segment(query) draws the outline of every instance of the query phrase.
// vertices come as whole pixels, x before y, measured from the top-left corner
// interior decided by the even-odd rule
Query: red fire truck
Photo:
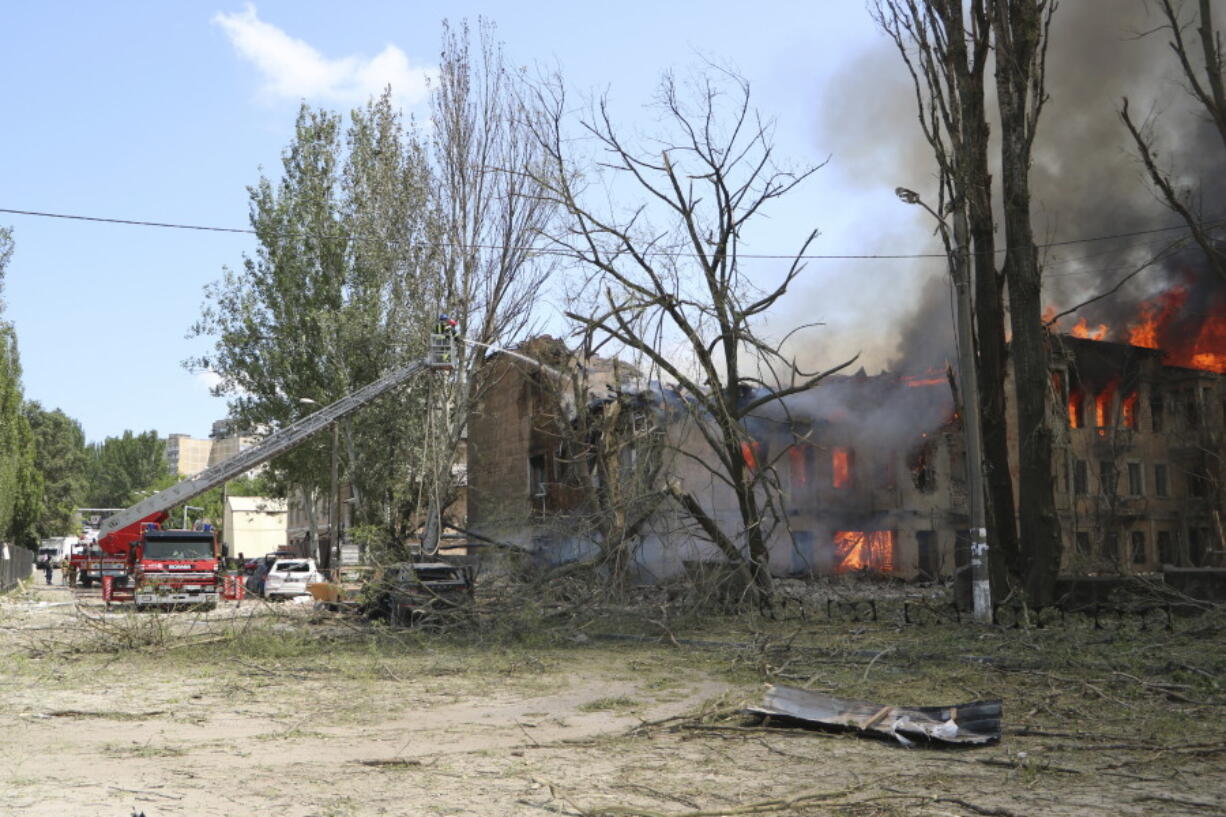
[[[172,605],[215,605],[220,597],[221,578],[219,572],[222,557],[214,531],[162,530],[170,509],[248,471],[297,445],[419,372],[453,369],[452,337],[437,334],[431,338],[430,358],[403,366],[330,405],[274,433],[248,449],[130,507],[112,515],[102,522],[94,556],[82,556],[80,574],[86,587],[97,579],[102,585],[105,601],[134,601],[138,609]]]

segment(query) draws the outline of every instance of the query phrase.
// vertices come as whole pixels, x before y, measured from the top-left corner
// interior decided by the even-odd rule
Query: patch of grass
[[[614,711],[634,708],[640,703],[636,700],[627,696],[607,696],[579,705],[576,710],[583,712]]]
[[[151,758],[180,757],[188,753],[181,747],[166,744],[160,745],[155,745],[148,741],[142,744],[134,741],[132,745],[105,744],[102,749],[103,754],[119,757],[138,758]]]

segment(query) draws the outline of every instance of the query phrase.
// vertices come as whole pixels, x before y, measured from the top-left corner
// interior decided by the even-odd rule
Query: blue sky
[[[661,70],[692,64],[703,55],[729,60],[753,82],[758,106],[780,119],[780,143],[798,163],[821,161],[828,153],[814,139],[818,95],[840,60],[877,36],[860,2],[767,2],[755,4],[751,18],[742,3],[621,3],[612,14],[596,4],[419,2],[348,3],[50,2],[9,4],[0,38],[0,86],[7,122],[0,139],[0,208],[233,227],[247,227],[247,185],[256,182],[261,167],[275,174],[300,100],[346,111],[390,80],[408,109],[424,114],[420,82],[437,54],[441,19],[492,18],[516,63],[556,65],[576,89],[606,89],[632,112],[649,97]],[[205,377],[186,372],[179,363],[205,346],[184,338],[200,307],[203,287],[252,247],[248,236],[152,229],[0,214],[0,224],[13,226],[17,250],[6,277],[7,317],[18,327],[27,396],[78,418],[93,441],[129,428],[206,435],[211,421],[225,415],[224,401],[208,395]],[[821,213],[809,198],[795,235],[815,224],[844,249],[858,243],[844,232],[846,208]],[[832,185],[833,173],[810,184],[814,196]]]
[[[798,164],[832,162],[775,212],[753,252],[789,252],[813,226],[824,234],[812,252],[932,251],[936,244],[916,208],[901,207],[892,196],[895,183],[931,189],[931,165],[915,146],[914,114],[902,67],[858,0],[727,2],[621,2],[614,13],[595,3],[477,2],[261,2],[257,4],[149,1],[8,3],[0,36],[0,96],[6,116],[0,136],[0,208],[230,227],[247,227],[247,187],[262,169],[275,178],[300,100],[347,111],[391,81],[409,111],[425,115],[420,86],[438,51],[441,19],[493,19],[515,64],[557,66],[572,87],[609,92],[632,126],[650,127],[642,113],[661,71],[695,64],[703,56],[731,63],[753,83],[755,105],[778,120],[778,147]],[[184,338],[200,310],[203,287],[253,248],[248,236],[66,221],[0,213],[0,225],[13,226],[16,247],[3,294],[21,346],[26,396],[78,418],[92,441],[130,429],[205,435],[226,406],[207,392],[207,377],[185,371],[180,363],[208,345]],[[869,264],[814,262],[781,320],[828,320],[831,345],[817,356],[828,361],[863,348],[871,365],[883,365],[896,342],[863,327],[886,323],[940,263]]]

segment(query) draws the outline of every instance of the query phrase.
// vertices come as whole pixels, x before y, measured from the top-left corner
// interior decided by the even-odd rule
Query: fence
[[[6,592],[14,587],[21,581],[30,577],[33,571],[34,553],[27,549],[8,544],[0,544],[0,592]]]

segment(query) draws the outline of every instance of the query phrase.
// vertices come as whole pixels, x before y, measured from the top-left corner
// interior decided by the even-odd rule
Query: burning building
[[[684,493],[726,530],[736,531],[739,518],[735,497],[712,464],[716,460],[696,424],[702,421],[678,394],[657,384],[645,385],[618,375],[612,361],[586,361],[584,387],[572,397],[569,372],[579,363],[561,352],[556,341],[535,341],[521,348],[521,352],[551,360],[540,368],[503,355],[490,360],[491,384],[469,423],[469,528],[483,537],[514,544],[554,562],[594,553],[594,538],[609,536],[593,516],[619,516],[618,529],[634,533],[633,571],[648,580],[681,572],[689,564],[721,559],[718,549],[696,532],[684,509],[669,497]],[[910,578],[949,576],[954,569],[956,532],[966,527],[961,438],[948,377],[941,371],[918,377],[861,374],[830,378],[817,389],[768,406],[750,417],[742,457],[755,476],[774,485],[779,502],[770,513],[772,570],[781,574],[822,574],[869,571]]]
[[[1067,335],[1056,336],[1052,358],[1053,421],[1063,456],[1056,459],[1055,489],[1064,541],[1064,567],[1072,572],[1146,572],[1166,566],[1205,567],[1222,565],[1225,548],[1221,518],[1226,509],[1222,466],[1226,423],[1226,300],[1220,290],[1191,298],[1189,286],[1178,285],[1134,308],[1134,317],[1120,320],[1078,321]]]
[[[581,389],[566,374],[580,365],[556,340],[537,340],[522,348],[540,367],[507,357],[491,360],[492,384],[469,422],[469,527],[477,533],[561,561],[591,555],[611,530],[592,521],[599,503],[634,543],[629,558],[644,579],[672,575],[692,563],[722,558],[668,497],[682,491],[727,530],[736,530],[736,498],[710,464],[715,460],[683,399],[664,387],[642,384],[611,360],[586,361]],[[1110,326],[1052,337],[1050,420],[1058,441],[1053,478],[1064,543],[1063,568],[1074,573],[1150,572],[1166,566],[1221,565],[1222,462],[1226,415],[1226,358],[1213,343],[1219,325],[1211,321],[1165,350],[1149,347],[1170,333],[1161,309],[1143,308],[1141,323],[1112,332]],[[955,409],[953,376],[944,372],[869,375],[830,376],[816,388],[759,409],[747,422],[742,457],[753,473],[774,485],[779,504],[770,520],[772,569],[779,574],[881,573],[906,578],[947,578],[965,563],[966,492],[961,424]],[[1134,343],[1111,341],[1122,330]],[[1016,438],[1010,467],[1016,477]]]

